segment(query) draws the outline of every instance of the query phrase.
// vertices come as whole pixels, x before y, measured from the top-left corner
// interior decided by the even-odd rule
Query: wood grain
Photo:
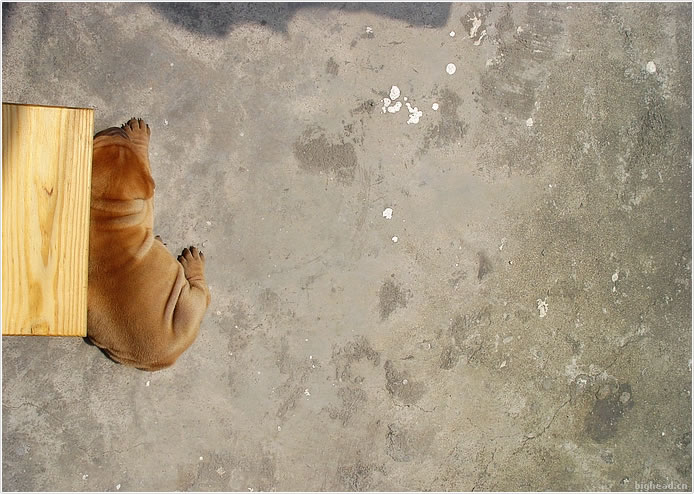
[[[2,335],[86,336],[88,253],[93,124],[93,109],[85,109],[6,104],[2,104]]]

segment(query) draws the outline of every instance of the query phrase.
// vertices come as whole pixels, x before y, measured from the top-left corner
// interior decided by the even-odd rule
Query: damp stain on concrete
[[[353,144],[334,137],[330,137],[319,128],[312,128],[306,130],[297,140],[294,145],[294,155],[301,169],[314,174],[322,174],[336,179],[340,182],[347,183],[353,182],[358,164],[357,157]]]

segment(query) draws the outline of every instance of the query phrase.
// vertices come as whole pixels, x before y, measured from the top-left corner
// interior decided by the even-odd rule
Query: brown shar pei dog
[[[88,338],[115,361],[145,370],[153,371],[170,366],[192,343],[196,337],[204,314],[210,302],[210,293],[204,277],[205,257],[195,248],[184,249],[178,260],[171,255],[159,237],[153,237],[153,199],[155,187],[148,157],[150,128],[142,119],[132,119],[121,127],[111,127],[94,135],[93,158],[88,289]]]

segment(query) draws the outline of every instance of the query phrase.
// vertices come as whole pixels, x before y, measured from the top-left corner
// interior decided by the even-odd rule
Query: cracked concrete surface
[[[3,102],[95,107],[97,130],[142,116],[152,127],[151,160],[156,183],[155,228],[173,251],[194,243],[205,251],[212,302],[196,341],[171,369],[149,374],[117,365],[80,339],[3,338],[3,490],[631,490],[648,481],[691,487],[691,7],[686,4],[477,4],[343,5],[3,4]],[[383,103],[395,84],[400,90],[401,111],[391,113]],[[406,102],[423,113],[418,123],[410,124]]]

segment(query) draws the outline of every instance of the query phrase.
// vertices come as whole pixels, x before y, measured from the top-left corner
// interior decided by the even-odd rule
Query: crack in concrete
[[[438,407],[439,406],[434,406],[434,408],[430,410],[425,409],[418,405],[414,404],[405,404],[401,405],[396,403],[393,400],[393,405],[399,408],[407,408],[414,407],[425,413],[431,413],[435,411]]]
[[[548,423],[543,428],[540,432],[536,433],[531,433],[527,435],[523,440],[520,446],[517,450],[512,453],[512,457],[519,452],[524,448],[528,441],[536,439],[543,435],[551,426],[556,418],[558,414],[565,406],[571,402],[571,398],[568,398],[557,408]]]
[[[487,462],[484,468],[484,471],[480,473],[474,485],[471,489],[471,492],[475,492],[477,488],[481,487],[482,479],[488,476],[489,474],[488,470],[492,463],[494,462],[496,453],[498,451],[498,447],[495,447],[491,455],[491,459]]]

